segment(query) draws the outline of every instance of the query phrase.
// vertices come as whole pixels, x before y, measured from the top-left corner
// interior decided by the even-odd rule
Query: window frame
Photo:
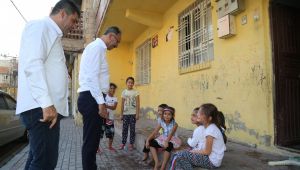
[[[214,59],[214,44],[213,40],[212,9],[210,0],[196,0],[196,1],[183,10],[178,16],[178,66],[179,74],[181,74],[200,70],[208,68],[211,66],[211,63]]]
[[[145,41],[140,45],[136,48],[136,85],[147,85],[151,83],[151,48],[152,50],[151,43],[151,39],[148,39]],[[149,51],[146,51],[147,50]],[[146,65],[148,66],[145,66]]]

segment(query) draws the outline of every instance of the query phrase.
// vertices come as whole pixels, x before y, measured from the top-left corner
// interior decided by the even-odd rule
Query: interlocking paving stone
[[[61,120],[60,142],[59,151],[59,156],[57,165],[56,170],[81,170],[82,168],[81,148],[82,144],[82,127],[75,126],[74,122],[72,118],[66,118]],[[125,170],[123,169],[132,170],[146,170],[151,169],[151,166],[141,163],[142,154],[136,150],[131,151],[125,150],[118,150],[119,145],[121,142],[121,138],[119,135],[115,134],[114,142],[112,147],[116,148],[116,152],[108,151],[107,144],[107,138],[101,139],[100,144],[102,150],[101,154],[97,154],[96,159],[99,170]],[[23,150],[10,160],[7,164],[0,168],[2,170],[22,170],[24,169],[27,158],[29,148],[27,145]]]

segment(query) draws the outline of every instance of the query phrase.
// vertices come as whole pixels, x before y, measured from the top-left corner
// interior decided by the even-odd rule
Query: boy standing
[[[102,127],[105,133],[106,137],[107,138],[109,139],[108,144],[108,149],[111,151],[115,151],[115,150],[112,146],[114,134],[114,117],[115,111],[117,107],[118,102],[117,101],[117,97],[114,97],[115,91],[117,87],[116,84],[112,83],[110,83],[110,87],[108,93],[105,98],[107,111],[108,113],[108,117],[105,121],[105,125]],[[101,152],[100,147],[98,148],[98,152]],[[101,139],[103,136],[102,135],[101,133]]]

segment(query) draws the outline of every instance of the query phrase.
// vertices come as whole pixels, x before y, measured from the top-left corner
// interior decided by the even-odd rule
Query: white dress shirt
[[[106,53],[107,47],[103,40],[99,38],[98,38],[92,42],[88,45],[87,46],[83,52],[80,64],[79,79],[79,86],[78,92],[90,91],[90,92],[98,104],[104,104],[105,102],[102,93],[107,93],[109,89],[109,70],[107,61],[106,57]]]
[[[66,61],[62,45],[61,38],[63,33],[55,22],[49,17],[46,18],[29,22],[24,28],[21,41],[19,59],[18,90],[16,114],[19,114],[25,111],[39,107],[43,108],[54,105],[58,113],[64,116],[68,116],[68,103],[67,99],[68,93],[68,73],[65,61]]]

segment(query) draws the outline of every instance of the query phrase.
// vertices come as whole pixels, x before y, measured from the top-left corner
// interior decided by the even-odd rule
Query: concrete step
[[[288,157],[275,154],[267,153],[255,148],[250,147],[229,141],[226,145],[227,149],[225,153],[221,167],[217,169],[224,170],[294,170],[299,169],[299,167],[293,166],[269,166],[267,161],[277,161],[284,160],[288,159]],[[136,137],[135,146],[138,151],[142,152],[144,145],[144,143],[148,136],[154,129],[156,126],[156,121],[144,118],[137,121],[136,128]],[[183,143],[182,149],[188,146],[186,142],[188,137],[192,136],[192,130],[190,130],[179,127],[177,131],[178,135],[181,139]],[[122,136],[122,121],[116,119],[115,124],[115,132]],[[198,170],[202,170],[204,169],[198,168],[194,168]]]

